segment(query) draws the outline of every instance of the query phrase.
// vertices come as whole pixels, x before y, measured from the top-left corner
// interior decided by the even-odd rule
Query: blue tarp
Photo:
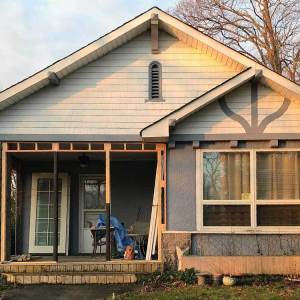
[[[116,217],[112,216],[110,218],[110,223],[111,225],[114,229],[114,234],[116,245],[117,251],[120,253],[124,253],[126,246],[130,245],[134,246],[134,242],[127,234],[127,232],[125,228],[119,221]],[[106,224],[105,219],[106,221],[106,217],[104,214],[100,214],[99,217],[96,227],[98,228],[101,226],[105,226]]]

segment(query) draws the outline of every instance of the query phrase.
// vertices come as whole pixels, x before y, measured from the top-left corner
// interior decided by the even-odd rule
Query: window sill
[[[197,231],[197,233],[202,234],[235,234],[295,234],[300,232],[300,226],[263,226],[254,228],[252,227],[225,227],[227,226],[221,227],[223,226],[217,227],[212,226],[210,227],[204,227],[201,229]]]

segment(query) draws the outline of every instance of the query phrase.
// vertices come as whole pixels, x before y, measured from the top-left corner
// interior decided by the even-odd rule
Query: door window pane
[[[53,236],[54,220],[54,198],[53,183],[53,179],[49,178],[39,178],[37,182],[37,192],[36,218],[35,237],[35,246],[48,246],[52,245]],[[58,197],[59,205],[58,209],[59,227],[59,233],[60,231],[60,227],[61,205],[61,197],[62,181],[63,180],[59,179],[59,188]]]
[[[300,205],[257,205],[257,225],[260,226],[300,226]]]
[[[98,212],[90,212],[86,211],[85,213],[84,211],[84,228],[89,228],[90,226],[90,224],[97,224],[99,218],[100,212],[96,211]]]
[[[299,152],[257,152],[257,159],[256,173],[257,179],[257,199],[264,200],[272,199],[272,200],[295,199],[299,199],[300,183],[300,170],[299,166],[300,162]]]
[[[47,246],[48,244],[48,234],[46,233],[36,233],[35,238],[35,245],[38,246]]]
[[[250,200],[250,154],[245,152],[207,152],[203,154],[203,200]]]
[[[49,199],[49,192],[47,191],[41,191],[43,192],[38,191],[37,194],[37,200],[39,205],[48,205]]]
[[[250,205],[204,205],[203,224],[205,226],[250,226]]]
[[[102,183],[100,179],[85,179],[84,182],[84,209],[104,209],[105,207],[105,200],[103,196],[103,181]]]

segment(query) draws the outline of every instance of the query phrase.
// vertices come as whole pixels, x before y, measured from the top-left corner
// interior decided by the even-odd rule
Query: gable
[[[11,128],[3,121],[2,139],[11,138],[15,134],[27,135],[26,140],[33,134],[38,134],[45,139],[52,138],[45,135],[51,132],[53,139],[55,134],[68,134],[70,139],[73,133],[92,138],[86,135],[98,135],[98,138],[119,134],[125,139],[137,138],[136,132],[140,132],[142,139],[153,139],[167,140],[169,136],[169,122],[180,121],[214,100],[244,83],[255,77],[262,83],[290,101],[299,101],[300,86],[223,44],[204,34],[154,6],[145,12],[91,43],[5,90],[0,93],[0,111],[27,97],[23,104],[29,99],[29,95],[35,93],[32,101],[42,98],[54,97],[56,102],[47,104],[47,100],[35,105],[43,107],[30,109],[17,105],[13,108],[20,111],[28,110],[25,115],[29,118],[28,123],[22,111],[16,118],[21,121],[16,124],[12,121]],[[143,103],[134,101],[144,93],[142,80],[146,73],[143,64],[147,59],[142,55],[143,63],[131,66],[125,62],[125,66],[109,62],[109,66],[94,65],[94,70],[86,73],[95,73],[96,78],[75,78],[82,82],[86,79],[88,83],[76,85],[75,91],[70,90],[65,86],[60,90],[60,96],[55,96],[49,84],[58,84],[61,79],[70,79],[69,75],[90,63],[96,62],[101,58],[105,61],[105,57],[150,28],[153,34],[151,53],[159,53],[160,45],[156,38],[158,28],[171,36],[199,54],[207,56],[218,64],[204,62],[204,65],[195,65],[193,59],[182,58],[175,58],[177,64],[167,63],[165,70],[168,75],[169,84],[165,84],[166,99],[164,103]],[[120,84],[117,89],[109,82],[110,90],[97,83],[98,73],[109,73],[118,74],[119,78],[111,79],[125,79],[140,75],[140,86],[124,85]],[[229,69],[228,73],[240,74],[236,77],[227,77],[231,82],[223,81],[217,85],[214,80],[218,81],[219,66]],[[83,107],[82,114],[86,114],[88,120],[82,119],[77,115],[76,109],[71,108],[73,105]],[[50,120],[44,124],[37,121],[35,110],[40,110],[38,117],[44,116]],[[100,118],[99,110],[108,117],[108,121]],[[76,99],[82,99],[89,98],[96,102],[90,103]],[[155,59],[164,54],[168,55],[166,48],[161,53],[156,55]],[[54,124],[54,113],[62,117]],[[64,102],[61,108],[57,106],[61,97]],[[132,115],[141,117],[140,120],[132,119]],[[68,103],[69,98],[75,98],[74,103]],[[4,120],[9,109],[0,117]],[[100,101],[107,98],[111,99],[108,103]],[[65,121],[66,114],[73,117]],[[130,54],[137,55],[134,48]],[[134,102],[123,102],[129,98]],[[117,116],[116,122],[110,116]],[[145,126],[139,131],[142,122]],[[107,68],[108,72],[103,72],[103,68]],[[125,130],[128,137],[122,135]],[[91,96],[84,96],[92,93],[96,94]],[[128,121],[124,121],[122,117],[126,117]],[[145,118],[151,119],[150,124]],[[222,74],[228,72],[221,70]],[[142,111],[141,116],[137,111]],[[181,79],[177,84],[177,79]],[[130,124],[135,121],[135,125]]]
[[[81,136],[80,139],[90,139],[92,135],[101,139],[115,139],[122,134],[124,139],[139,139],[139,133],[145,127],[185,104],[192,99],[208,91],[237,74],[236,70],[212,57],[204,51],[192,47],[161,30],[159,36],[160,54],[152,54],[150,32],[148,31],[123,45],[113,50],[101,58],[83,67],[64,78],[58,87],[48,86],[0,112],[0,136],[5,139],[17,135],[28,139],[32,136],[41,135],[45,139],[56,139],[58,135],[69,135],[69,139],[74,139],[74,135]],[[152,60],[158,60],[162,66],[162,90],[163,102],[148,102],[148,67]]]
[[[249,82],[229,93],[223,98],[212,103],[177,124],[170,134],[172,140],[193,140],[197,139],[206,140],[220,140],[237,139],[242,140],[262,138],[262,133],[274,137],[272,138],[287,137],[296,134],[300,134],[300,106],[299,102],[289,100],[265,85],[258,83]]]

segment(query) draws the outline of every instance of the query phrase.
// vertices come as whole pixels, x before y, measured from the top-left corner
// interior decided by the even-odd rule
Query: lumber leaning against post
[[[157,212],[158,196],[157,198],[158,192],[158,165],[156,169],[155,183],[153,197],[152,209],[151,213],[151,217],[150,222],[148,239],[146,255],[146,260],[151,260],[152,250],[153,250],[153,246],[155,243],[155,239],[157,235],[156,236],[155,231],[157,231]]]

